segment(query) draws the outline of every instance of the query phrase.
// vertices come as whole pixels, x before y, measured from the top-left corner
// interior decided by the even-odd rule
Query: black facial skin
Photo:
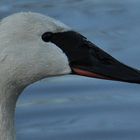
[[[123,64],[104,51],[99,48],[94,44],[87,40],[86,37],[85,37],[78,33],[74,31],[65,31],[67,32],[63,32],[55,33],[47,32],[42,35],[42,40],[46,42],[50,42],[53,43],[59,47],[64,51],[67,56],[69,60],[70,67],[71,67],[73,71],[75,67],[76,68],[86,71],[87,71],[91,73],[97,74],[104,77],[103,79],[107,79],[121,81],[133,83],[140,83],[140,71],[132,68]],[[73,72],[76,74],[74,70]]]
[[[44,40],[46,42],[50,42],[50,41],[52,38],[54,34],[51,32],[47,32],[42,35],[42,40]]]

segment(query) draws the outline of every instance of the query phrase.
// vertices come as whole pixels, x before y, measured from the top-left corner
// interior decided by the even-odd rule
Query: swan
[[[133,83],[140,83],[140,72],[137,70],[123,64],[104,51],[99,48],[94,44],[87,40],[87,38],[76,32],[66,25],[52,18],[38,13],[28,12],[22,12],[20,13],[16,13],[5,18],[0,21],[0,140],[15,140],[14,116],[15,110],[16,102],[19,96],[26,87],[34,82],[47,77],[63,75],[72,73],[85,76],[111,80],[121,81]]]

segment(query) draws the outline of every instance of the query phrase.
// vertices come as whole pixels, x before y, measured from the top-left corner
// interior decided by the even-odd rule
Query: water
[[[16,113],[16,121],[17,139],[20,140],[86,140],[140,140],[140,120],[139,122],[140,114],[140,85],[102,80],[69,75],[50,79],[46,79],[29,86],[24,92],[18,101]],[[49,15],[62,21],[89,38],[93,42],[123,62],[136,68],[140,68],[140,55],[139,57],[140,49],[139,45],[140,43],[140,1],[136,0],[131,1],[129,0],[120,0],[116,1],[108,0],[102,0],[49,0],[0,0],[0,19],[12,13],[23,11],[34,11]]]

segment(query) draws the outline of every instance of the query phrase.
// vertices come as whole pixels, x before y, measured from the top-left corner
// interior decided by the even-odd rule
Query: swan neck
[[[18,91],[15,90],[9,87],[8,86],[6,90],[6,88],[1,88],[0,95],[0,140],[15,140],[15,134],[14,121],[15,109],[16,103],[18,96]]]

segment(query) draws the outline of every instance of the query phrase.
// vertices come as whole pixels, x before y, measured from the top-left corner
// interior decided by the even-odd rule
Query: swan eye
[[[46,42],[50,42],[53,35],[53,33],[51,32],[45,32],[42,36],[42,40]]]

